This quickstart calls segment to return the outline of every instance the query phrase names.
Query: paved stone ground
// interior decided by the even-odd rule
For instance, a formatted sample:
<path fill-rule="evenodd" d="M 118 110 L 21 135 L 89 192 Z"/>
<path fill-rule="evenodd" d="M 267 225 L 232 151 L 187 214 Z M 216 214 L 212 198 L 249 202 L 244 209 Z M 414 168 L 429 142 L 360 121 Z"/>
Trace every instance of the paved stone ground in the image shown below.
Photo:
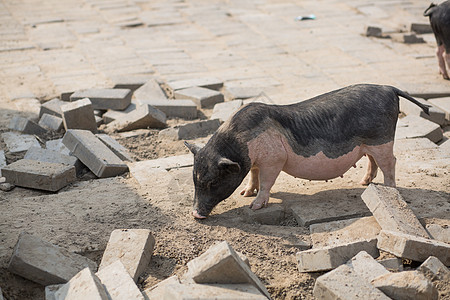
<path fill-rule="evenodd" d="M 271 0 L 249 1 L 214 1 L 76 0 L 54 0 L 46 1 L 28 0 L 12 1 L 0 0 L 0 103 L 14 99 L 33 97 L 44 100 L 81 88 L 111 87 L 116 77 L 135 75 L 144 76 L 155 75 L 167 80 L 212 75 L 224 80 L 227 86 L 264 87 L 275 102 L 284 103 L 306 98 L 354 83 L 364 82 L 390 84 L 406 90 L 440 90 L 449 88 L 449 81 L 443 81 L 437 72 L 437 64 L 434 54 L 434 37 L 430 34 L 425 36 L 428 43 L 408 45 L 388 39 L 367 38 L 363 34 L 366 25 L 380 25 L 386 31 L 409 30 L 411 22 L 429 22 L 422 14 L 425 4 L 421 1 L 355 1 L 275 1 Z M 318 19 L 310 21 L 296 21 L 294 17 L 314 13 Z"/>

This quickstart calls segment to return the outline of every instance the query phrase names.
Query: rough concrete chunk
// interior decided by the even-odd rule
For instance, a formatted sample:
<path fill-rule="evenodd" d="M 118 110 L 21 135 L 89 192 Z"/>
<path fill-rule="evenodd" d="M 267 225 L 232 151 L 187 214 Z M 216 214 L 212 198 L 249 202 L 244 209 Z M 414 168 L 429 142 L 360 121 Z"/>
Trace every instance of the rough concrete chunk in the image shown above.
<path fill-rule="evenodd" d="M 0 177 L 2 177 L 1 169 L 7 165 L 5 156 L 4 151 L 5 150 L 0 150 Z"/>
<path fill-rule="evenodd" d="M 416 98 L 416 100 L 425 105 L 429 107 L 429 114 L 426 114 L 420 107 L 408 100 L 400 97 L 400 110 L 407 115 L 413 115 L 421 117 L 440 125 L 445 125 L 445 112 L 431 103 L 425 100 L 420 98 Z"/>
<path fill-rule="evenodd" d="M 110 109 L 121 110 L 126 109 L 131 102 L 131 98 L 132 94 L 131 90 L 127 89 L 88 89 L 86 90 L 77 91 L 70 96 L 70 101 L 74 101 L 85 98 L 89 98 L 92 103 L 93 109 L 101 109 L 105 110 Z"/>
<path fill-rule="evenodd" d="M 118 259 L 119 259 L 125 267 L 132 278 L 136 282 L 149 263 L 152 255 L 155 242 L 154 238 L 150 231 L 146 229 L 117 229 L 112 232 L 99 267 L 99 271 L 101 271 Z"/>
<path fill-rule="evenodd" d="M 63 119 L 59 117 L 44 113 L 40 119 L 38 124 L 42 127 L 50 130 L 57 131 L 61 131 L 63 128 Z"/>
<path fill-rule="evenodd" d="M 57 191 L 76 180 L 76 171 L 74 166 L 70 166 L 58 163 L 54 163 L 31 160 L 26 159 L 22 159 L 7 166 L 2 169 L 2 176 L 6 177 L 6 182 L 19 186 L 49 191 Z"/>
<path fill-rule="evenodd" d="M 384 230 L 396 231 L 418 236 L 422 237 L 429 238 L 428 234 L 400 194 L 397 189 L 380 185 L 370 184 L 366 189 L 361 196 L 364 202 L 370 210 L 380 226 Z"/>
<path fill-rule="evenodd" d="M 44 128 L 43 128 L 38 124 L 32 121 L 22 117 L 18 116 L 14 116 L 11 120 L 8 127 L 13 130 L 19 131 L 24 133 L 26 134 L 41 135 L 46 133 L 48 131 Z"/>
<path fill-rule="evenodd" d="M 51 140 L 47 141 L 45 147 L 46 145 L 46 149 L 53 150 L 65 155 L 70 155 L 70 151 L 69 150 L 62 142 L 62 137 L 61 139 Z"/>
<path fill-rule="evenodd" d="M 434 123 L 430 121 L 414 115 L 410 115 L 398 120 L 396 132 L 395 139 L 403 139 L 418 138 L 425 137 L 436 143 L 441 140 L 443 136 L 442 131 L 439 125 Z"/>
<path fill-rule="evenodd" d="M 386 258 L 388 259 L 379 260 L 378 262 L 382 265 L 388 270 L 397 272 L 399 271 L 403 271 L 403 263 L 401 258 Z"/>
<path fill-rule="evenodd" d="M 325 271 L 333 269 L 344 263 L 361 251 L 365 251 L 374 257 L 378 257 L 379 253 L 377 247 L 377 240 L 375 239 L 370 240 L 358 241 L 336 246 L 331 246 L 320 248 L 315 248 L 299 252 L 297 252 L 296 256 L 298 263 L 299 272 L 310 272 Z"/>
<path fill-rule="evenodd" d="M 144 84 L 144 85 L 138 88 L 134 93 L 134 98 L 139 101 L 142 100 L 150 100 L 167 99 L 167 98 L 164 92 L 161 88 L 156 80 L 152 79 L 148 81 Z"/>
<path fill-rule="evenodd" d="M 56 292 L 65 284 L 55 284 L 53 285 L 49 285 L 45 287 L 45 300 L 56 300 Z"/>
<path fill-rule="evenodd" d="M 124 299 L 135 300 L 144 300 L 144 298 L 140 291 L 124 266 L 120 260 L 116 260 L 115 262 L 97 272 L 96 275 L 100 280 L 107 292 L 110 299 L 113 300 L 120 300 Z"/>
<path fill-rule="evenodd" d="M 164 294 L 167 287 L 173 285 L 177 285 L 181 283 L 176 275 L 174 275 L 145 290 L 142 292 L 146 300 L 158 300 L 163 299 Z"/>
<path fill-rule="evenodd" d="M 73 154 L 97 176 L 102 178 L 105 177 L 111 177 L 119 175 L 128 170 L 127 165 L 121 160 L 90 131 L 82 130 L 68 130 L 63 139 L 64 144 Z"/>
<path fill-rule="evenodd" d="M 441 109 L 445 114 L 445 118 L 448 124 L 449 122 L 450 124 L 450 97 L 443 97 L 441 98 L 433 98 L 428 100 L 431 104 Z"/>
<path fill-rule="evenodd" d="M 365 35 L 369 37 L 371 36 L 376 37 L 382 37 L 382 29 L 380 27 L 372 26 L 367 26 Z"/>
<path fill-rule="evenodd" d="M 27 150 L 33 146 L 40 147 L 40 145 L 36 138 L 32 135 L 20 134 L 12 132 L 4 132 L 6 133 L 2 133 L 2 137 L 10 153 L 19 153 L 27 151 Z"/>
<path fill-rule="evenodd" d="M 43 115 L 43 114 L 47 114 L 55 116 L 62 118 L 62 115 L 61 106 L 68 103 L 59 99 L 55 98 L 42 104 L 40 110 L 39 115 L 40 119 Z"/>
<path fill-rule="evenodd" d="M 182 125 L 178 125 L 177 127 L 173 128 L 168 128 L 159 132 L 159 138 L 164 139 L 178 140 L 193 139 L 200 137 L 204 137 L 215 132 L 219 128 L 221 123 L 217 118 L 213 120 L 208 120 L 195 122 Z"/>
<path fill-rule="evenodd" d="M 248 284 L 172 284 L 167 286 L 163 295 L 163 300 L 187 300 L 192 299 L 201 300 L 219 299 L 227 300 L 225 299 L 242 300 L 265 300 L 268 298 L 261 294 L 259 290 L 253 286 Z"/>
<path fill-rule="evenodd" d="M 438 292 L 431 282 L 422 274 L 416 271 L 402 271 L 404 272 L 392 273 L 388 273 L 380 276 L 372 281 L 372 284 L 392 299 L 407 300 L 411 299 L 424 300 L 433 300 L 438 298 Z"/>
<path fill-rule="evenodd" d="M 444 242 L 450 244 L 450 224 L 428 224 L 426 226 L 426 230 L 429 232 L 431 237 L 436 240 Z M 443 220 L 442 219 L 443 223 L 450 223 L 450 220 Z"/>
<path fill-rule="evenodd" d="M 410 29 L 410 30 L 415 32 L 419 34 L 433 33 L 431 26 L 429 23 L 412 23 Z"/>
<path fill-rule="evenodd" d="M 370 255 L 366 251 L 361 251 L 355 256 L 346 263 L 349 266 L 360 276 L 369 282 L 379 276 L 389 273 L 389 271 L 382 265 L 378 262 Z"/>
<path fill-rule="evenodd" d="M 404 33 L 403 38 L 404 43 L 408 44 L 425 43 L 425 40 L 421 37 L 419 37 L 415 34 L 405 34 Z"/>
<path fill-rule="evenodd" d="M 355 299 L 391 299 L 384 294 L 369 282 L 363 278 L 347 265 L 342 265 L 335 269 L 317 278 L 314 288 L 313 293 L 316 299 L 332 300 L 337 299 L 346 299 L 350 300 Z"/>
<path fill-rule="evenodd" d="M 37 147 L 32 147 L 25 153 L 24 159 L 34 160 L 37 161 L 55 163 L 62 164 L 75 167 L 78 174 L 83 166 L 80 160 L 73 156 L 63 154 L 56 150 L 46 149 L 41 148 Z"/>
<path fill-rule="evenodd" d="M 142 86 L 149 81 L 150 78 L 149 75 L 120 75 L 118 76 L 114 76 L 110 79 L 113 81 L 115 90 L 116 89 L 129 89 L 133 92 Z"/>
<path fill-rule="evenodd" d="M 242 106 L 243 102 L 242 100 L 232 100 L 234 101 L 230 101 L 216 104 L 214 107 L 213 112 L 211 119 L 219 119 L 222 123 L 229 119 L 238 109 Z"/>
<path fill-rule="evenodd" d="M 331 222 L 314 224 L 310 225 L 311 238 L 314 248 L 317 248 L 329 246 L 335 246 L 361 240 L 375 239 L 380 232 L 381 228 L 373 216 L 371 217 L 358 218 L 352 219 L 335 221 Z"/>
<path fill-rule="evenodd" d="M 167 85 L 171 91 L 173 93 L 178 90 L 187 88 L 196 87 L 201 87 L 219 91 L 223 86 L 223 82 L 220 80 L 214 77 L 205 77 L 203 78 L 196 78 L 180 80 L 172 81 L 168 82 Z"/>
<path fill-rule="evenodd" d="M 260 224 L 271 225 L 276 225 L 280 224 L 283 219 L 284 221 L 285 214 L 284 207 L 279 204 L 275 204 L 271 203 L 266 209 L 253 210 L 247 207 L 243 208 L 244 212 L 246 215 L 246 222 L 255 222 Z"/>
<path fill-rule="evenodd" d="M 108 124 L 106 128 L 107 132 L 119 131 L 117 132 L 129 131 L 137 129 L 150 128 L 162 128 L 166 127 L 166 115 L 159 110 L 149 105 L 141 105 L 134 110 L 118 118 L 114 121 Z"/>
<path fill-rule="evenodd" d="M 79 129 L 88 130 L 93 132 L 97 132 L 97 126 L 96 122 L 93 108 L 91 102 L 88 98 L 85 98 L 80 100 L 69 103 L 61 106 L 61 110 L 63 115 L 63 122 L 65 130 L 72 129 Z"/>
<path fill-rule="evenodd" d="M 77 300 L 82 299 L 103 300 L 107 300 L 109 299 L 107 294 L 99 279 L 98 279 L 90 269 L 86 268 L 77 274 L 67 283 L 55 292 L 55 298 L 58 300 Z"/>
<path fill-rule="evenodd" d="M 192 100 L 186 99 L 171 100 L 165 99 L 157 99 L 155 100 L 137 100 L 138 104 L 141 105 L 147 104 L 152 106 L 165 113 L 167 117 L 172 117 L 188 119 L 193 119 L 197 118 L 197 106 Z"/>
<path fill-rule="evenodd" d="M 421 266 L 416 270 L 425 274 L 429 272 L 441 280 L 450 275 L 450 270 L 437 258 L 433 256 L 430 256 L 426 261 L 421 264 Z"/>
<path fill-rule="evenodd" d="M 438 241 L 401 233 L 382 230 L 378 238 L 378 243 L 377 245 L 379 249 L 393 254 L 398 257 L 406 258 L 421 262 L 425 261 L 430 256 L 435 256 L 446 265 L 450 265 L 450 246 L 449 244 Z"/>
<path fill-rule="evenodd" d="M 132 159 L 129 152 L 125 147 L 120 144 L 112 137 L 108 135 L 104 134 L 97 134 L 96 136 L 110 149 L 121 159 L 124 161 L 132 161 Z"/>
<path fill-rule="evenodd" d="M 185 277 L 187 278 L 191 278 L 197 283 L 214 283 L 229 284 L 248 283 L 254 286 L 262 293 L 270 299 L 270 295 L 263 284 L 261 282 L 251 270 L 241 259 L 226 241 L 225 241 L 210 247 L 205 253 L 187 263 L 188 271 Z"/>
<path fill-rule="evenodd" d="M 175 99 L 190 99 L 200 108 L 211 108 L 216 104 L 224 101 L 224 97 L 220 92 L 205 88 L 199 87 L 192 87 L 190 88 L 182 89 L 175 91 L 174 96 L 175 94 Z"/>
<path fill-rule="evenodd" d="M 102 115 L 102 117 L 104 124 L 107 124 L 117 119 L 122 117 L 128 113 L 137 109 L 135 108 L 137 107 L 135 103 L 131 103 L 127 108 L 121 111 L 113 110 L 109 110 Z"/>
<path fill-rule="evenodd" d="M 64 249 L 42 240 L 35 236 L 22 232 L 19 237 L 18 241 L 14 248 L 12 257 L 9 263 L 8 270 L 25 278 L 43 285 L 47 285 L 65 283 L 79 272 L 85 268 L 89 268 L 95 271 L 97 266 L 94 262 L 85 257 L 70 252 Z"/>

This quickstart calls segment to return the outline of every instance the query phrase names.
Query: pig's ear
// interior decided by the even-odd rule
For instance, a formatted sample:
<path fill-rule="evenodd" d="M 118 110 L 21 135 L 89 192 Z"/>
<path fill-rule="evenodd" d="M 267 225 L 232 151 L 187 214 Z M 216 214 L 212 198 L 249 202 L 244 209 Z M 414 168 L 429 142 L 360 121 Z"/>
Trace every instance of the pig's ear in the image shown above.
<path fill-rule="evenodd" d="M 239 173 L 241 168 L 240 167 L 238 163 L 234 162 L 229 159 L 225 158 L 221 158 L 219 161 L 218 166 L 219 164 L 219 168 L 223 169 L 230 173 Z"/>
<path fill-rule="evenodd" d="M 185 141 L 184 143 L 189 150 L 195 155 L 196 155 L 199 150 L 202 148 L 197 145 L 193 144 L 191 144 Z"/>

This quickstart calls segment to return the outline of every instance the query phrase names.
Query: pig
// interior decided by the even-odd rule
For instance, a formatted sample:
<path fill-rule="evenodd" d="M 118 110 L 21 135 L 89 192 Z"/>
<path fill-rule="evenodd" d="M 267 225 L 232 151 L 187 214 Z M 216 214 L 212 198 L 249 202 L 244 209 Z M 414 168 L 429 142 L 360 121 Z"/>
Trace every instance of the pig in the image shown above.
<path fill-rule="evenodd" d="M 424 15 L 429 17 L 430 23 L 436 39 L 437 43 L 437 49 L 436 54 L 438 59 L 439 71 L 443 78 L 448 80 L 449 77 L 446 66 L 450 68 L 450 1 L 446 1 L 438 5 L 432 4 L 425 10 Z"/>
<path fill-rule="evenodd" d="M 241 192 L 244 197 L 257 195 L 250 206 L 254 210 L 259 209 L 268 204 L 271 189 L 281 171 L 298 178 L 314 180 L 326 180 L 341 176 L 348 170 L 365 154 L 368 158 L 368 169 L 360 184 L 367 185 L 376 177 L 378 166 L 384 174 L 384 185 L 395 187 L 395 167 L 396 159 L 393 153 L 394 135 L 399 112 L 399 95 L 416 104 L 428 113 L 428 108 L 404 92 L 394 87 L 368 84 L 359 84 L 332 91 L 298 103 L 287 105 L 272 105 L 260 103 L 250 103 L 240 109 L 218 129 L 203 148 L 184 142 L 194 155 L 193 178 L 195 188 L 193 216 L 198 219 L 205 219 L 215 206 L 234 192 L 249 172 L 249 182 Z"/>

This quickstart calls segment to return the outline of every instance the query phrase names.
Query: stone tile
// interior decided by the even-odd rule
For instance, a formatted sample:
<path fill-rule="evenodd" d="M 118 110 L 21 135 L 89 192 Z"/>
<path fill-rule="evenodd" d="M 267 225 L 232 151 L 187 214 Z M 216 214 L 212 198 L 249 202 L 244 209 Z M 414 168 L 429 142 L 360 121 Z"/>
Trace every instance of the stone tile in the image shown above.
<path fill-rule="evenodd" d="M 436 224 L 428 224 L 426 225 L 426 229 L 429 233 L 432 238 L 439 241 L 445 242 L 450 244 L 450 220 L 440 220 L 443 221 Z"/>
<path fill-rule="evenodd" d="M 408 115 L 413 115 L 421 117 L 431 121 L 442 126 L 445 122 L 445 112 L 439 108 L 433 105 L 432 103 L 420 98 L 416 98 L 416 100 L 425 105 L 429 107 L 429 114 L 426 114 L 420 107 L 408 100 L 400 97 L 400 111 Z"/>
<path fill-rule="evenodd" d="M 433 105 L 445 112 L 445 119 L 448 124 L 450 121 L 450 97 L 443 97 L 441 98 L 436 98 L 428 99 L 429 102 Z"/>
<path fill-rule="evenodd" d="M 36 123 L 35 122 L 19 116 L 14 116 L 11 120 L 8 127 L 13 130 L 19 131 L 26 134 L 37 135 L 41 135 L 46 134 L 47 130 Z"/>
<path fill-rule="evenodd" d="M 63 119 L 59 117 L 45 113 L 41 116 L 38 125 L 46 129 L 55 131 L 59 132 L 60 131 L 64 128 L 63 123 Z"/>
<path fill-rule="evenodd" d="M 88 130 L 94 133 L 98 132 L 97 131 L 97 126 L 95 118 L 94 111 L 91 101 L 87 98 L 82 98 L 84 99 L 74 101 L 67 104 L 61 106 L 61 111 L 62 111 L 64 127 L 66 131 L 70 129 L 77 129 Z"/>
<path fill-rule="evenodd" d="M 211 108 L 216 104 L 224 101 L 224 97 L 220 92 L 205 88 L 199 87 L 190 87 L 192 88 L 181 89 L 174 92 L 175 99 L 190 99 L 196 103 L 199 108 Z"/>
<path fill-rule="evenodd" d="M 105 129 L 108 132 L 118 132 L 129 131 L 138 129 L 151 128 L 162 128 L 166 127 L 166 115 L 161 111 L 157 109 L 150 105 L 141 105 L 134 110 L 118 118 L 115 121 L 108 123 Z"/>
<path fill-rule="evenodd" d="M 135 103 L 131 103 L 126 109 L 121 111 L 113 110 L 109 110 L 102 115 L 102 117 L 105 125 L 117 119 L 122 117 L 128 113 L 129 113 L 132 111 L 136 110 L 137 105 Z"/>
<path fill-rule="evenodd" d="M 55 140 L 50 140 L 46 142 L 46 149 L 53 150 L 65 155 L 70 155 L 70 152 L 68 148 L 62 143 L 62 139 L 57 139 Z"/>
<path fill-rule="evenodd" d="M 163 300 L 175 300 L 196 299 L 200 300 L 215 299 L 224 299 L 247 300 L 264 300 L 268 298 L 261 294 L 257 288 L 249 284 L 193 284 L 186 283 L 188 284 L 171 284 L 166 287 L 164 294 Z"/>
<path fill-rule="evenodd" d="M 110 299 L 108 295 L 100 281 L 94 274 L 90 269 L 86 268 L 74 276 L 68 283 L 64 285 L 55 292 L 55 298 L 58 300 L 74 300 L 83 299 L 102 300 L 106 300 Z"/>
<path fill-rule="evenodd" d="M 112 137 L 108 135 L 104 134 L 96 134 L 96 135 L 109 149 L 113 151 L 113 153 L 117 155 L 121 160 L 126 161 L 133 161 L 129 152 L 126 148 L 119 143 Z"/>
<path fill-rule="evenodd" d="M 253 210 L 247 207 L 242 207 L 243 211 L 246 216 L 245 222 L 252 223 L 254 222 L 259 224 L 270 225 L 278 225 L 284 220 L 285 216 L 285 211 L 283 206 L 278 204 L 273 204 L 273 203 L 263 209 Z"/>
<path fill-rule="evenodd" d="M 425 137 L 436 143 L 441 140 L 443 136 L 442 131 L 439 125 L 434 123 L 430 121 L 417 116 L 410 115 L 405 117 L 398 120 L 395 139 L 421 138 Z"/>
<path fill-rule="evenodd" d="M 64 154 L 57 150 L 45 149 L 38 147 L 32 147 L 25 153 L 24 159 L 34 160 L 37 161 L 55 163 L 62 164 L 75 167 L 77 175 L 79 174 L 83 166 L 80 160 L 73 156 Z"/>
<path fill-rule="evenodd" d="M 378 262 L 390 271 L 399 272 L 399 271 L 403 271 L 403 263 L 401 258 L 386 258 L 388 259 L 379 260 Z"/>
<path fill-rule="evenodd" d="M 167 84 L 172 93 L 172 94 L 176 91 L 182 89 L 194 87 L 201 87 L 210 89 L 218 91 L 223 87 L 223 83 L 220 79 L 213 77 L 204 77 L 202 78 L 193 78 L 173 81 L 169 81 Z"/>
<path fill-rule="evenodd" d="M 163 112 L 168 117 L 176 118 L 193 119 L 197 118 L 197 105 L 191 100 L 185 99 L 171 100 L 164 99 L 160 100 L 137 100 L 138 103 L 142 105 L 150 105 Z"/>
<path fill-rule="evenodd" d="M 136 162 L 128 164 L 130 168 L 130 172 L 133 173 L 132 169 L 133 170 L 140 169 L 144 170 L 145 169 L 151 169 L 155 168 L 167 170 L 168 171 L 172 169 L 180 168 L 189 167 L 193 166 L 193 155 L 189 153 L 189 154 L 180 155 L 176 156 L 170 156 L 165 158 L 161 158 L 150 160 Z"/>
<path fill-rule="evenodd" d="M 89 89 L 85 90 L 80 90 L 73 93 L 70 97 L 70 101 L 74 101 L 79 100 L 84 98 L 88 98 L 92 103 L 92 107 L 95 109 L 102 109 L 106 110 L 109 109 L 122 110 L 128 107 L 131 102 L 131 98 L 132 94 L 131 90 L 127 89 Z"/>
<path fill-rule="evenodd" d="M 175 275 L 166 279 L 151 287 L 146 289 L 142 292 L 144 296 L 145 296 L 147 300 L 158 300 L 163 299 L 164 294 L 167 287 L 180 284 L 180 282 L 177 276 Z"/>
<path fill-rule="evenodd" d="M 361 251 L 346 263 L 346 265 L 350 266 L 357 274 L 369 282 L 378 277 L 385 274 L 388 274 L 389 272 L 386 268 L 365 251 Z"/>
<path fill-rule="evenodd" d="M 444 280 L 447 275 L 447 278 L 450 274 L 450 270 L 437 258 L 433 256 L 430 256 L 426 261 L 421 264 L 417 270 L 418 271 L 424 274 L 430 273 L 432 274 L 441 280 Z"/>
<path fill-rule="evenodd" d="M 195 139 L 201 137 L 205 137 L 214 133 L 220 126 L 220 122 L 218 118 L 213 120 L 197 121 L 198 122 L 189 123 L 182 125 L 178 125 L 175 127 L 165 129 L 159 132 L 159 139 L 184 140 Z"/>
<path fill-rule="evenodd" d="M 150 79 L 152 80 L 147 81 L 144 85 L 138 88 L 133 94 L 134 99 L 138 100 L 149 101 L 155 100 L 168 99 L 167 98 L 164 92 L 161 88 L 157 81 L 154 79 Z"/>
<path fill-rule="evenodd" d="M 242 100 L 232 100 L 234 101 L 230 101 L 216 104 L 214 107 L 212 115 L 210 119 L 219 119 L 222 123 L 229 119 L 238 109 L 242 106 L 243 102 Z"/>

